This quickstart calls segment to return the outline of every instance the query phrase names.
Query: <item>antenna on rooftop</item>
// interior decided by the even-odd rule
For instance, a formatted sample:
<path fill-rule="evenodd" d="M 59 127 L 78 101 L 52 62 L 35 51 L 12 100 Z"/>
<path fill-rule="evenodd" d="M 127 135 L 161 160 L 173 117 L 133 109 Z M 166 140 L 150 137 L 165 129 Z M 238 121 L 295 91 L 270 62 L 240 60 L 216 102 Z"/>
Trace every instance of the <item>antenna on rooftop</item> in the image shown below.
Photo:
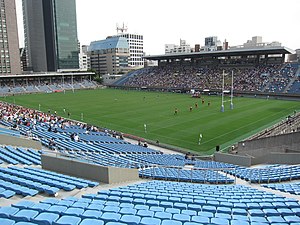
<path fill-rule="evenodd" d="M 123 26 L 119 26 L 117 23 L 117 29 L 116 27 L 117 31 L 117 35 L 118 34 L 126 33 L 128 29 L 126 25 L 125 26 L 124 21 L 122 25 Z"/>

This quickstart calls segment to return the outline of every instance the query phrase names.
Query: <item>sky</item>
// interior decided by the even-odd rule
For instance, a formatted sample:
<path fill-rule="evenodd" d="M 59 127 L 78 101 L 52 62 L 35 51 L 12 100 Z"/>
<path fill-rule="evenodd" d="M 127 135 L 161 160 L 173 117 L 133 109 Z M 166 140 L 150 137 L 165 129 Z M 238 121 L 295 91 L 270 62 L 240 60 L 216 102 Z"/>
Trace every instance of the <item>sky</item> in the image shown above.
<path fill-rule="evenodd" d="M 89 45 L 91 41 L 100 40 L 117 33 L 116 28 L 117 24 L 121 25 L 124 23 L 128 28 L 128 33 L 139 34 L 144 35 L 144 50 L 147 55 L 164 54 L 164 44 L 179 44 L 180 39 L 184 40 L 193 47 L 196 44 L 204 45 L 204 38 L 210 36 L 217 36 L 222 42 L 226 39 L 229 43 L 229 46 L 241 45 L 254 36 L 263 36 L 263 42 L 279 41 L 284 46 L 295 50 L 300 48 L 300 32 L 299 28 L 300 18 L 300 0 L 198 0 L 126 0 L 110 0 L 106 1 L 98 0 L 76 0 L 77 16 L 77 26 L 78 38 L 81 44 Z M 23 33 L 21 0 L 16 0 L 19 31 L 20 46 L 24 46 Z"/>

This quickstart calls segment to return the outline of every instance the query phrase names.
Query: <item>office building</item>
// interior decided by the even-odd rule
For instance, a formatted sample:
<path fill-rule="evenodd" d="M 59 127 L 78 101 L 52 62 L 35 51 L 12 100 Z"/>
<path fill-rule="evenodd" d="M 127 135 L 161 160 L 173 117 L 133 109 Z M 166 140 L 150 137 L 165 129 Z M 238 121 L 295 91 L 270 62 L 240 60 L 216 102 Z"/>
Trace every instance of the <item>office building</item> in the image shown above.
<path fill-rule="evenodd" d="M 0 75 L 13 74 L 21 74 L 21 67 L 19 51 L 19 43 L 17 26 L 16 9 L 15 0 L 0 0 L 0 20 L 1 18 L 0 27 L 0 50 L 1 54 L 0 65 Z"/>
<path fill-rule="evenodd" d="M 124 74 L 128 72 L 130 67 L 129 62 L 129 56 L 130 58 L 129 50 L 129 46 L 126 38 L 122 37 L 112 36 L 114 37 L 109 37 L 104 40 L 97 41 L 91 42 L 91 43 L 88 49 L 90 57 L 91 69 L 93 69 L 97 72 L 102 75 L 109 74 L 113 75 L 118 74 Z"/>
<path fill-rule="evenodd" d="M 185 40 L 180 39 L 180 45 L 170 44 L 165 44 L 165 54 L 182 53 L 188 53 L 192 52 L 192 50 L 189 44 L 187 44 Z"/>
<path fill-rule="evenodd" d="M 82 45 L 80 48 L 79 59 L 79 66 L 80 70 L 86 71 L 90 69 L 91 68 L 90 63 L 90 57 L 88 53 L 88 47 L 90 46 L 86 45 Z"/>
<path fill-rule="evenodd" d="M 79 65 L 77 29 L 76 14 L 76 7 L 75 0 L 23 0 L 24 31 L 25 39 L 25 46 L 27 54 L 28 64 L 28 69 L 37 72 L 78 69 Z"/>

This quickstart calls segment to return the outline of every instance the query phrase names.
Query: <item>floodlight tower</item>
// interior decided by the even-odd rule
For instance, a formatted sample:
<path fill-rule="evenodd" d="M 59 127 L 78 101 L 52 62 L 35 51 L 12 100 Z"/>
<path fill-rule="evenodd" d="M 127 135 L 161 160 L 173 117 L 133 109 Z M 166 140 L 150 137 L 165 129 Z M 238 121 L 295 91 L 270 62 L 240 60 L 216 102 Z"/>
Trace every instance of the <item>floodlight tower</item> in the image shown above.
<path fill-rule="evenodd" d="M 233 70 L 232 72 L 231 86 L 231 97 L 230 108 L 232 111 L 234 107 L 233 104 Z"/>
<path fill-rule="evenodd" d="M 225 73 L 223 69 L 222 83 L 222 93 L 221 108 L 221 112 L 224 112 L 224 81 Z"/>

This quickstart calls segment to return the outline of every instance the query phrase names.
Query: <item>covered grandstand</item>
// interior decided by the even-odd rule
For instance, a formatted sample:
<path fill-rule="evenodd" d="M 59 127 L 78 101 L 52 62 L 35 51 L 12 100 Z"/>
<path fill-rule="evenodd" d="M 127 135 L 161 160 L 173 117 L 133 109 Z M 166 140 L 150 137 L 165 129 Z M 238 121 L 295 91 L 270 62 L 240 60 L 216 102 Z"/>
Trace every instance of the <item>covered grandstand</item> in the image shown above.
<path fill-rule="evenodd" d="M 233 73 L 234 79 L 234 91 L 238 94 L 251 94 L 290 95 L 292 96 L 300 93 L 299 84 L 299 77 L 300 71 L 298 63 L 285 63 L 285 56 L 294 52 L 286 47 L 266 47 L 264 48 L 258 48 L 248 49 L 240 48 L 220 51 L 206 52 L 199 52 L 161 55 L 145 56 L 145 60 L 158 60 L 158 67 L 149 67 L 130 74 L 111 86 L 133 88 L 154 89 L 187 92 L 193 89 L 200 91 L 205 90 L 212 93 L 221 91 L 222 81 L 222 73 L 229 74 Z M 231 84 L 231 80 L 226 78 L 225 81 L 225 88 L 229 91 Z"/>
<path fill-rule="evenodd" d="M 95 74 L 92 72 L 65 72 L 63 73 L 39 73 L 19 75 L 10 75 L 0 76 L 0 96 L 4 96 L 8 95 L 29 93 L 48 92 L 60 92 L 65 90 L 84 89 L 95 88 L 99 85 L 91 79 Z"/>

